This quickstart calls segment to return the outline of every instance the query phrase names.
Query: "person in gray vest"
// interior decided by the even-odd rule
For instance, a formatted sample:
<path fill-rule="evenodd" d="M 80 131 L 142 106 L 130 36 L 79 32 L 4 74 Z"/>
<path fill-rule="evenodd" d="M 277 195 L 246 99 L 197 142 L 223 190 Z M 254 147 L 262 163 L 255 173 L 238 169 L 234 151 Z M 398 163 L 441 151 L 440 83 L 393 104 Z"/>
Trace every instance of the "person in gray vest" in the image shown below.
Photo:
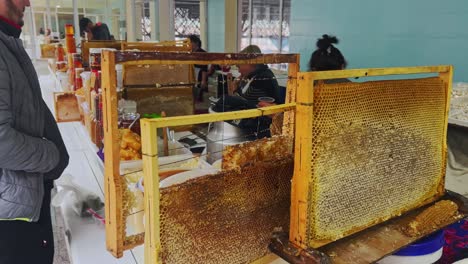
<path fill-rule="evenodd" d="M 48 264 L 53 262 L 54 248 L 50 209 L 50 192 L 53 187 L 53 181 L 60 176 L 68 164 L 69 157 L 56 123 L 53 116 L 42 98 L 40 86 L 35 69 L 19 38 L 24 23 L 23 19 L 25 7 L 30 6 L 30 0 L 1 0 L 0 5 L 0 264 L 12 264 L 35 263 Z"/>

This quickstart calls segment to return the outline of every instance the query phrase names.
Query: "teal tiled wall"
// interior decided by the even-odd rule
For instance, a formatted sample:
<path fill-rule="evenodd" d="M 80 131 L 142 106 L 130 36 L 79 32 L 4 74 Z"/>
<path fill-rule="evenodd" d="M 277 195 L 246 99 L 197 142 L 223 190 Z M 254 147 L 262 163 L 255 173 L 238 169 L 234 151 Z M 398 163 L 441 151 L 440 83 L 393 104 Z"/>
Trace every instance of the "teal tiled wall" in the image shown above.
<path fill-rule="evenodd" d="M 301 53 L 301 70 L 307 70 L 307 63 L 311 54 L 315 49 L 315 42 L 322 34 L 327 33 L 335 35 L 340 39 L 340 43 L 337 47 L 342 51 L 349 63 L 348 68 L 387 67 L 444 64 L 452 64 L 455 68 L 454 81 L 468 81 L 468 0 L 394 0 L 390 1 L 376 0 L 292 0 L 290 51 Z"/>
<path fill-rule="evenodd" d="M 207 0 L 208 8 L 208 45 L 203 44 L 203 46 L 207 48 L 207 51 L 212 52 L 224 52 L 224 47 L 225 47 L 224 43 L 225 21 L 224 15 L 225 13 L 225 0 Z"/>

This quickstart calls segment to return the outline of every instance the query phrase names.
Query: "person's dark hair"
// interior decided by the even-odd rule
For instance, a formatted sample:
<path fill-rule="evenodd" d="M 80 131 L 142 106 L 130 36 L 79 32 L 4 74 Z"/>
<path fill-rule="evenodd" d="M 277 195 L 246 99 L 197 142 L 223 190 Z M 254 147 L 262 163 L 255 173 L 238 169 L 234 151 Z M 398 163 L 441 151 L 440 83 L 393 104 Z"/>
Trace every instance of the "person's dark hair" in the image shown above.
<path fill-rule="evenodd" d="M 333 44 L 338 44 L 339 40 L 334 36 L 330 36 L 325 34 L 316 42 L 317 50 L 313 52 L 309 61 L 309 70 L 314 71 L 339 70 L 346 67 L 347 63 L 345 59 L 340 50 L 336 48 Z"/>
<path fill-rule="evenodd" d="M 80 19 L 79 24 L 80 32 L 80 36 L 83 36 L 84 34 L 84 32 L 90 22 L 91 23 L 93 22 L 88 18 L 84 17 Z"/>
<path fill-rule="evenodd" d="M 109 28 L 108 28 L 107 24 L 103 23 L 97 23 L 93 29 L 92 31 L 93 35 L 93 40 L 112 40 L 112 39 Z"/>
<path fill-rule="evenodd" d="M 189 38 L 191 42 L 196 44 L 200 49 L 202 45 L 202 43 L 199 37 L 195 35 L 190 35 Z"/>

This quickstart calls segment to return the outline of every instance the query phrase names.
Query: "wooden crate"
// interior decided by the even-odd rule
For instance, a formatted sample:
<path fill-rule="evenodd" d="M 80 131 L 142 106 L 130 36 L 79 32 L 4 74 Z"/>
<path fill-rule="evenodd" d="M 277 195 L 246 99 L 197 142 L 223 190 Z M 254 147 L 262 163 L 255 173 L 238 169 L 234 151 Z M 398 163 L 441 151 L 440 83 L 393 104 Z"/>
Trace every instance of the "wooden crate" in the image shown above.
<path fill-rule="evenodd" d="M 57 122 L 72 122 L 81 120 L 81 112 L 79 108 L 79 104 L 74 92 L 54 92 L 54 103 L 55 115 Z"/>
<path fill-rule="evenodd" d="M 159 85 L 176 84 L 181 84 L 179 83 L 188 84 L 193 83 L 193 77 L 191 73 L 191 65 L 129 65 L 124 67 L 123 76 L 123 83 L 124 87 L 131 86 Z"/>
<path fill-rule="evenodd" d="M 44 58 L 54 59 L 55 57 L 56 45 L 58 44 L 42 44 L 40 45 L 41 51 L 41 58 L 46 59 Z"/>
<path fill-rule="evenodd" d="M 147 88 L 128 88 L 125 93 L 128 100 L 133 100 L 137 102 L 137 111 L 141 114 L 146 114 L 166 112 L 167 116 L 175 116 L 192 115 L 194 112 L 192 90 L 193 90 L 192 86 L 177 86 L 173 87 Z"/>
<path fill-rule="evenodd" d="M 138 65 L 124 65 L 123 70 L 123 83 L 124 87 L 131 86 L 148 86 L 174 84 L 191 84 L 194 82 L 193 65 L 174 65 L 164 64 L 160 65 L 148 64 L 140 64 Z M 186 40 L 157 42 L 122 42 L 122 50 L 136 50 L 148 52 L 191 52 L 191 43 L 187 38 Z"/>

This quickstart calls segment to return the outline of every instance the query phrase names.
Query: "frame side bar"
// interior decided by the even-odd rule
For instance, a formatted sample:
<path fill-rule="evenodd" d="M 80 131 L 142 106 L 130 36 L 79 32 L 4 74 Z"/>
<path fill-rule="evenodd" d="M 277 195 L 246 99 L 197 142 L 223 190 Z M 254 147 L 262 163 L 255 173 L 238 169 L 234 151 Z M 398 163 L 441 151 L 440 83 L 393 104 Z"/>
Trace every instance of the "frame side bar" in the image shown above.
<path fill-rule="evenodd" d="M 148 118 L 141 120 L 142 134 L 142 146 L 143 166 L 145 190 L 144 200 L 145 212 L 145 242 L 144 246 L 145 258 L 145 264 L 152 264 L 159 263 L 159 254 L 161 249 L 160 234 L 160 201 L 158 157 L 158 141 L 156 123 L 149 122 Z"/>
<path fill-rule="evenodd" d="M 123 256 L 124 244 L 124 233 L 123 229 L 120 225 L 123 219 L 123 190 L 121 185 L 120 172 L 119 168 L 120 164 L 120 159 L 118 139 L 119 133 L 117 125 L 118 121 L 118 115 L 116 107 L 117 103 L 116 83 L 115 62 L 115 57 L 113 53 L 109 51 L 104 51 L 102 59 L 102 77 L 103 99 L 103 119 L 104 139 L 106 143 L 104 149 L 106 156 L 104 164 L 105 172 L 104 174 L 105 178 L 104 184 L 105 189 L 106 243 L 107 248 L 115 257 L 119 258 Z"/>

